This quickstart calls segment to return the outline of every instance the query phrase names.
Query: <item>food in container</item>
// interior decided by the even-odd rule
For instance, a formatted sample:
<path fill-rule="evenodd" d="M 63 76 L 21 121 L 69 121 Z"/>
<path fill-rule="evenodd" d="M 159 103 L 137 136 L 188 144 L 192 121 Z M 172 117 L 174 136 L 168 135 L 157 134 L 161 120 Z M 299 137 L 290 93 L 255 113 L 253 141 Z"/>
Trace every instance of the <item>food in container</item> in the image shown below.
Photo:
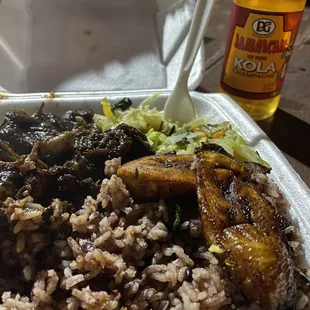
<path fill-rule="evenodd" d="M 235 108 L 228 116 L 226 106 L 235 105 L 222 95 L 204 95 L 193 93 L 193 98 L 197 106 L 199 115 L 203 118 L 185 128 L 163 123 L 158 112 L 149 108 L 147 104 L 161 107 L 167 96 L 156 96 L 155 102 L 148 101 L 138 110 L 128 110 L 129 100 L 115 95 L 103 100 L 103 113 L 100 106 L 102 95 L 82 98 L 57 98 L 46 101 L 45 106 L 33 118 L 20 111 L 8 115 L 4 129 L 11 132 L 7 138 L 13 150 L 9 150 L 7 143 L 2 145 L 2 156 L 7 155 L 4 165 L 22 171 L 27 180 L 9 179 L 14 182 L 18 197 L 7 198 L 4 202 L 4 224 L 3 229 L 8 237 L 2 244 L 7 264 L 12 264 L 22 280 L 17 287 L 8 275 L 4 284 L 19 290 L 21 295 L 7 292 L 2 296 L 4 305 L 28 308 L 34 307 L 39 303 L 60 307 L 74 306 L 87 308 L 98 307 L 117 309 L 122 305 L 134 309 L 140 309 L 151 304 L 154 308 L 159 306 L 174 307 L 215 307 L 248 304 L 221 267 L 221 256 L 226 250 L 220 242 L 205 243 L 202 231 L 209 235 L 205 225 L 207 219 L 200 220 L 196 199 L 190 196 L 184 199 L 184 191 L 178 194 L 181 198 L 172 197 L 162 200 L 163 194 L 139 202 L 137 198 L 133 199 L 130 183 L 145 178 L 143 165 L 135 168 L 129 182 L 122 173 L 125 168 L 145 159 L 145 166 L 159 168 L 158 163 L 150 161 L 156 151 L 162 156 L 188 159 L 175 166 L 171 160 L 165 160 L 172 172 L 179 167 L 188 173 L 195 197 L 195 171 L 201 171 L 200 180 L 204 179 L 204 167 L 213 171 L 211 167 L 203 165 L 197 168 L 193 160 L 213 158 L 211 162 L 219 163 L 217 157 L 223 155 L 222 162 L 234 163 L 231 169 L 240 182 L 244 182 L 236 169 L 242 169 L 244 160 L 255 162 L 251 169 L 257 169 L 253 181 L 267 200 L 265 207 L 285 215 L 287 203 L 274 184 L 265 174 L 271 165 L 273 180 L 282 179 L 278 184 L 292 205 L 293 222 L 301 227 L 301 233 L 306 232 L 306 225 L 302 226 L 308 215 L 297 218 L 293 216 L 309 199 L 309 192 L 273 145 L 239 108 Z M 287 296 L 276 295 L 280 300 L 270 304 L 270 309 L 292 302 L 302 308 L 308 301 L 300 286 L 297 294 L 287 286 Z M 29 113 L 40 106 L 41 99 L 8 100 L 3 113 L 15 107 L 26 107 Z M 97 114 L 94 118 L 103 130 L 92 124 L 92 114 L 88 111 L 69 112 L 61 119 L 43 113 L 52 111 L 62 114 L 72 107 L 92 107 Z M 28 150 L 14 148 L 14 133 L 22 126 L 27 129 L 23 141 Z M 211 141 L 216 145 L 221 154 L 202 149 L 201 155 L 195 151 L 195 145 Z M 31 150 L 31 143 L 40 140 L 40 136 L 32 136 L 39 132 L 49 135 L 50 139 L 40 142 Z M 282 233 L 290 234 L 295 228 L 283 219 Z M 288 249 L 298 250 L 297 240 L 291 239 Z M 142 94 L 131 97 L 136 103 L 148 96 Z M 225 171 L 216 171 L 224 187 Z M 149 183 L 144 182 L 144 189 L 138 188 L 142 193 L 147 192 Z M 238 124 L 246 141 L 235 131 Z M 115 110 L 128 108 L 122 115 Z M 307 239 L 303 244 L 307 258 Z M 293 186 L 287 186 L 286 181 L 290 184 L 291 180 L 296 180 Z M 51 176 L 53 183 L 43 183 Z M 167 152 L 174 152 L 179 154 L 162 155 Z M 101 178 L 105 178 L 101 183 L 93 182 Z M 83 202 L 84 194 L 94 197 L 89 197 Z M 199 201 L 202 209 L 208 207 Z M 19 158 L 24 151 L 28 156 Z M 283 173 L 290 178 L 280 178 Z M 252 301 L 254 296 L 245 295 Z M 226 264 L 234 263 L 229 258 Z M 171 144 L 165 141 L 171 137 Z M 177 174 L 171 173 L 172 180 Z M 34 182 L 39 177 L 42 182 Z M 259 156 L 253 149 L 261 152 Z M 228 195 L 225 199 L 233 199 Z"/>

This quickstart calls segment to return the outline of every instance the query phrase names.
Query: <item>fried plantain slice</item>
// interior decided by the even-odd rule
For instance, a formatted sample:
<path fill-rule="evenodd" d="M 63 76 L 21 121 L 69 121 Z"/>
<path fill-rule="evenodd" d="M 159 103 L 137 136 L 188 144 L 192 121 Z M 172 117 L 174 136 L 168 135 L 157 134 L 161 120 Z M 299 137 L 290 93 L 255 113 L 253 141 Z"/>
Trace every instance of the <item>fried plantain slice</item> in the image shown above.
<path fill-rule="evenodd" d="M 209 245 L 215 244 L 224 251 L 217 255 L 223 267 L 227 272 L 231 279 L 249 300 L 259 303 L 264 309 L 294 309 L 296 302 L 296 283 L 294 275 L 294 266 L 287 249 L 278 223 L 276 210 L 261 194 L 252 182 L 251 175 L 256 172 L 267 174 L 271 169 L 249 162 L 243 163 L 237 161 L 220 147 L 212 144 L 208 144 L 197 150 L 194 157 L 190 155 L 178 155 L 150 156 L 129 162 L 118 169 L 117 173 L 125 182 L 133 197 L 137 200 L 153 200 L 161 198 L 186 197 L 197 193 L 205 239 Z M 196 170 L 191 169 L 194 162 Z"/>
<path fill-rule="evenodd" d="M 134 198 L 138 201 L 152 200 L 163 198 L 171 198 L 181 196 L 190 196 L 196 194 L 196 172 L 190 169 L 194 160 L 192 155 L 157 155 L 153 156 L 147 156 L 127 163 L 117 170 L 117 175 L 123 179 Z M 257 171 L 266 174 L 270 169 L 254 163 L 241 163 L 237 161 L 222 148 L 215 144 L 206 144 L 196 152 L 200 156 L 204 157 L 206 161 L 211 167 L 215 169 L 215 176 L 222 187 L 229 186 L 232 176 L 226 173 L 230 171 L 233 173 L 238 174 L 240 178 L 245 179 L 249 178 L 253 172 Z"/>
<path fill-rule="evenodd" d="M 195 171 L 190 169 L 194 158 L 190 155 L 164 155 L 162 156 L 150 156 L 138 159 L 127 163 L 118 169 L 117 175 L 123 179 L 132 196 L 138 201 L 159 199 L 160 198 L 166 198 L 195 195 L 196 191 L 196 175 Z"/>
<path fill-rule="evenodd" d="M 223 236 L 222 245 L 224 252 L 221 258 L 225 269 L 233 282 L 239 286 L 244 295 L 253 301 L 258 303 L 265 309 L 293 309 L 296 304 L 296 288 L 294 272 L 294 265 L 289 256 L 288 250 L 283 243 L 280 236 L 276 234 L 266 234 L 260 229 L 250 224 L 240 224 L 240 225 L 229 227 L 223 231 Z"/>
<path fill-rule="evenodd" d="M 294 275 L 294 266 L 285 244 L 277 219 L 276 209 L 268 202 L 252 184 L 246 182 L 249 170 L 247 166 L 242 163 L 236 161 L 222 151 L 210 147 L 210 149 L 201 149 L 197 151 L 195 157 L 197 180 L 197 193 L 205 239 L 209 245 L 215 244 L 223 250 L 218 256 L 221 263 L 234 283 L 249 300 L 259 303 L 265 309 L 293 309 L 296 304 L 296 283 Z"/>

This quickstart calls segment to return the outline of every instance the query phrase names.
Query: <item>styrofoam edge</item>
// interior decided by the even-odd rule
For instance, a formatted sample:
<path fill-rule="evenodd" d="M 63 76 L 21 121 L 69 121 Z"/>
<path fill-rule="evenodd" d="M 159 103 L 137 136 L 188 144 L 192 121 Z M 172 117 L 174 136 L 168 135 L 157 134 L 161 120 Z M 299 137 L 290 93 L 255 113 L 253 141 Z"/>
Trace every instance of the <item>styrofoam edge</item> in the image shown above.
<path fill-rule="evenodd" d="M 12 93 L 7 91 L 0 86 L 0 99 L 14 99 L 18 98 L 20 99 L 32 97 L 30 98 L 58 98 L 63 97 L 61 98 L 76 96 L 81 96 L 85 97 L 103 94 L 116 94 L 114 95 L 125 93 L 122 91 L 107 91 L 83 92 L 57 92 L 49 91 L 51 92 L 31 93 Z M 200 84 L 203 79 L 204 73 L 203 66 L 204 64 L 203 59 L 201 59 L 199 68 L 202 70 L 198 71 L 192 76 L 193 78 L 189 82 L 188 87 L 190 91 L 194 91 Z M 126 93 L 136 94 L 136 92 L 141 93 L 141 92 L 146 93 L 152 93 L 156 92 L 168 91 L 170 90 L 166 89 L 140 90 L 127 90 Z"/>
<path fill-rule="evenodd" d="M 123 91 L 106 91 L 84 92 L 54 92 L 28 93 L 12 93 L 5 91 L 0 91 L 0 103 L 3 101 L 7 102 L 11 100 L 25 100 L 48 99 L 60 99 L 58 98 L 67 99 L 81 97 L 85 98 L 85 97 L 89 98 L 90 97 L 94 98 L 98 97 L 109 96 L 124 96 L 125 93 L 127 96 L 142 95 L 158 93 L 166 94 L 164 93 L 169 93 L 172 91 L 165 89 L 155 89 L 153 90 L 129 90 L 125 92 Z M 192 83 L 192 88 L 196 88 L 198 87 L 203 76 L 202 72 L 198 75 L 200 79 Z"/>
<path fill-rule="evenodd" d="M 6 103 L 13 100 L 34 100 L 41 99 L 39 100 L 46 99 L 68 99 L 66 100 L 81 98 L 93 98 L 93 99 L 102 97 L 111 96 L 135 96 L 152 95 L 156 93 L 167 94 L 171 93 L 171 91 L 164 89 L 154 89 L 150 90 L 139 90 L 117 91 L 106 91 L 84 92 L 53 92 L 31 93 L 25 93 L 17 94 L 19 93 L 0 92 L 0 102 Z"/>

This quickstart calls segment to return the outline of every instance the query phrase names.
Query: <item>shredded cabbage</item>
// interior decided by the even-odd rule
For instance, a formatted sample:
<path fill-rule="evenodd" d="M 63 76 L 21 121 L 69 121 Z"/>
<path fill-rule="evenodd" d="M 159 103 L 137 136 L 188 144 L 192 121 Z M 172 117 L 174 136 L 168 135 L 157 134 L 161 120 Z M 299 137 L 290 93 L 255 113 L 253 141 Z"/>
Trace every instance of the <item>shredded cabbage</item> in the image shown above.
<path fill-rule="evenodd" d="M 269 167 L 268 163 L 261 158 L 260 155 L 249 147 L 246 142 L 239 134 L 237 129 L 233 129 L 229 122 L 224 122 L 217 124 L 213 124 L 204 119 L 200 118 L 195 119 L 180 127 L 174 123 L 163 121 L 163 113 L 155 108 L 150 108 L 150 103 L 154 101 L 158 98 L 159 94 L 155 95 L 145 100 L 136 108 L 131 107 L 124 111 L 117 110 L 112 112 L 111 106 L 106 97 L 102 101 L 103 115 L 95 114 L 93 119 L 96 125 L 104 131 L 117 125 L 123 123 L 132 126 L 145 133 L 149 142 L 156 154 L 165 154 L 173 152 L 177 154 L 193 154 L 195 150 L 203 144 L 209 142 L 217 144 L 224 148 L 226 152 L 230 154 L 240 161 L 251 161 Z"/>

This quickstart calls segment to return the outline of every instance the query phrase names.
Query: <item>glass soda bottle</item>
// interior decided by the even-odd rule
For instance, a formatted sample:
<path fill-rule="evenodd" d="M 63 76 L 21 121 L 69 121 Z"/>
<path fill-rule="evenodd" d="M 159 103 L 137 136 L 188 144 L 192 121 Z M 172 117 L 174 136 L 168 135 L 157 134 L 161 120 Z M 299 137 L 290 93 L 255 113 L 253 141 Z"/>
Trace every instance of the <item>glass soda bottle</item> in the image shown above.
<path fill-rule="evenodd" d="M 272 116 L 275 112 L 278 106 L 280 98 L 280 93 L 284 80 L 289 60 L 291 56 L 294 43 L 305 6 L 306 0 L 233 0 L 233 5 L 224 61 L 224 66 L 220 83 L 219 92 L 228 94 L 233 99 L 255 120 L 261 120 Z"/>

